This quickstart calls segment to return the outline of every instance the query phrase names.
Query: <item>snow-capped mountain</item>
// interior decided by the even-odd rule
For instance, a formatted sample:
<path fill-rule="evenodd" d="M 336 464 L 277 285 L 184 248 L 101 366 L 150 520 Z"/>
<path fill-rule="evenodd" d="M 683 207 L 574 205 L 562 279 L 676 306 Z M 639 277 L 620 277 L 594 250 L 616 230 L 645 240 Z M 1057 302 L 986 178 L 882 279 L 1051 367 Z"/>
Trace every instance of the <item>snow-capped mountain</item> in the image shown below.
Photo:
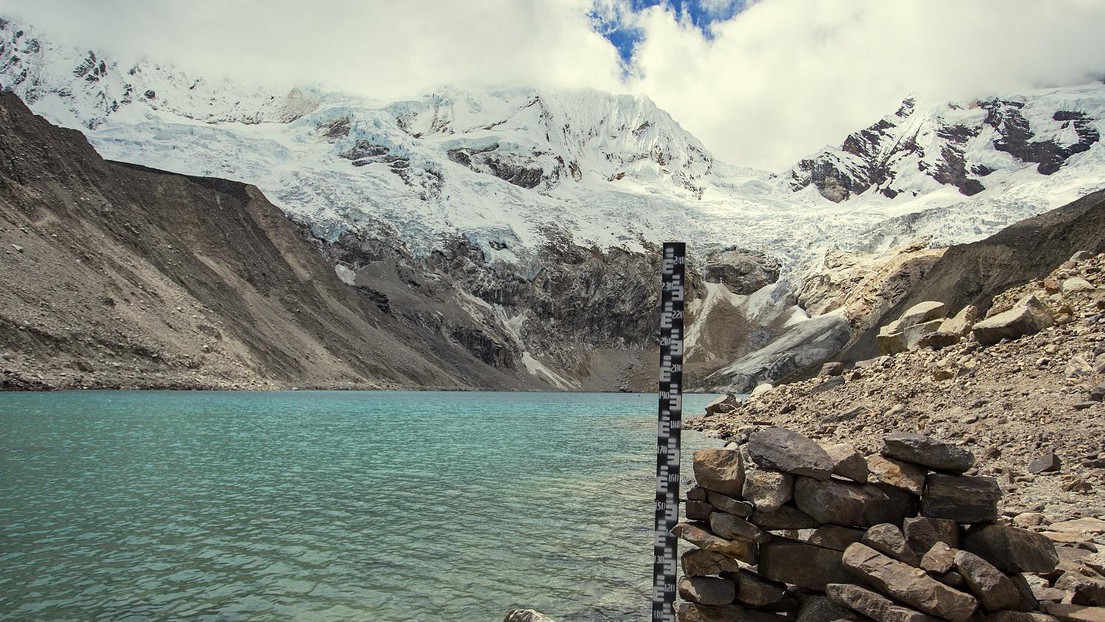
<path fill-rule="evenodd" d="M 554 92 L 523 88 L 478 91 L 448 86 L 409 100 L 388 102 L 306 87 L 286 91 L 189 75 L 173 67 L 149 63 L 121 64 L 104 54 L 53 43 L 23 25 L 0 20 L 0 83 L 53 123 L 82 130 L 105 158 L 191 175 L 235 179 L 258 186 L 270 200 L 337 250 L 338 273 L 352 285 L 366 264 L 358 240 L 384 239 L 416 258 L 438 253 L 464 264 L 464 273 L 451 272 L 486 317 L 495 319 L 498 338 L 526 346 L 519 313 L 529 313 L 525 295 L 551 259 L 566 254 L 546 250 L 551 246 L 635 252 L 664 239 L 687 239 L 699 265 L 726 248 L 761 253 L 780 279 L 752 301 L 747 292 L 714 296 L 722 303 L 701 305 L 696 322 L 731 321 L 734 313 L 755 327 L 757 345 L 805 319 L 802 310 L 763 315 L 764 304 L 788 307 L 804 281 L 828 269 L 822 262 L 828 250 L 875 254 L 927 237 L 934 246 L 977 240 L 1015 221 L 1058 207 L 1105 185 L 1105 85 L 1097 83 L 949 104 L 906 100 L 897 112 L 777 175 L 720 162 L 699 141 L 646 97 L 586 91 Z M 493 266 L 514 266 L 508 279 Z M 727 353 L 701 357 L 722 363 Z"/>

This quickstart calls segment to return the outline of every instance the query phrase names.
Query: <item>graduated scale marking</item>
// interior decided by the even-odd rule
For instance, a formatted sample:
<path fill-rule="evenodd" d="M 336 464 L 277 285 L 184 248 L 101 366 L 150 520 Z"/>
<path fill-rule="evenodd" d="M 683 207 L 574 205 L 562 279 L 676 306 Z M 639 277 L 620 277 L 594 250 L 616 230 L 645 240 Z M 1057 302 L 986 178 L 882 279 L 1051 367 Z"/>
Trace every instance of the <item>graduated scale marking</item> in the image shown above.
<path fill-rule="evenodd" d="M 659 391 L 653 579 L 651 619 L 656 622 L 676 622 L 674 606 L 677 590 L 677 539 L 671 532 L 678 522 L 679 514 L 680 443 L 681 437 L 684 302 L 685 243 L 664 243 L 663 248 Z"/>

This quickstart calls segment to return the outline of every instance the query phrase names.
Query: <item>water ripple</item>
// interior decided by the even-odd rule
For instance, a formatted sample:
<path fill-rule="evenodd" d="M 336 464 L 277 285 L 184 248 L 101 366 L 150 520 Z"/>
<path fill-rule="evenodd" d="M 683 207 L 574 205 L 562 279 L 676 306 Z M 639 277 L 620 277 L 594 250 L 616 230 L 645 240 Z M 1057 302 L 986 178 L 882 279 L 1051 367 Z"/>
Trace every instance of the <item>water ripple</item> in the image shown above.
<path fill-rule="evenodd" d="M 228 622 L 251 620 L 492 621 L 514 606 L 536 607 L 563 621 L 626 621 L 646 618 L 650 578 L 655 396 L 644 395 L 353 393 L 106 393 L 0 394 L 0 620 L 194 620 Z M 686 410 L 699 413 L 708 396 L 688 396 Z M 688 433 L 685 451 L 711 442 Z"/>

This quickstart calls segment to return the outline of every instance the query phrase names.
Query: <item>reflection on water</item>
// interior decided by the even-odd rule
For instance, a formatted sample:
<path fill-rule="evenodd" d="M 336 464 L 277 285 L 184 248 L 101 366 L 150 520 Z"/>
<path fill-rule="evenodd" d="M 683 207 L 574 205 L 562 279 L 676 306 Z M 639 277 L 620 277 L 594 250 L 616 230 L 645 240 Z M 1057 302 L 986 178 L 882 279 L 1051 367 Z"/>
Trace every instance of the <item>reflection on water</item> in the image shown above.
<path fill-rule="evenodd" d="M 640 620 L 647 615 L 652 553 L 651 538 L 656 399 L 655 395 L 323 392 L 255 393 L 88 392 L 44 394 L 0 394 L 0 620 L 371 620 L 376 621 L 499 620 L 513 606 L 534 607 L 560 620 Z M 687 431 L 684 435 L 686 475 L 691 449 L 717 443 Z M 697 416 L 711 396 L 686 396 L 685 412 Z"/>

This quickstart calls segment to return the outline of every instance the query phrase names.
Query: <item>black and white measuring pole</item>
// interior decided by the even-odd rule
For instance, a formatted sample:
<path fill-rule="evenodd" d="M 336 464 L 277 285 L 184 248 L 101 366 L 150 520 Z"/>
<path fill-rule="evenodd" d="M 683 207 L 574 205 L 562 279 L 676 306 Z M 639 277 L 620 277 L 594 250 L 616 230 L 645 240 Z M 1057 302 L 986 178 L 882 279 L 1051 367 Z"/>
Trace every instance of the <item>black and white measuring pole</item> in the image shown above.
<path fill-rule="evenodd" d="M 674 607 L 677 590 L 677 538 L 671 534 L 679 519 L 680 444 L 681 438 L 684 292 L 685 243 L 664 243 L 663 250 L 660 351 L 659 406 L 657 445 L 656 492 L 652 608 L 652 621 L 657 622 L 676 622 Z"/>

